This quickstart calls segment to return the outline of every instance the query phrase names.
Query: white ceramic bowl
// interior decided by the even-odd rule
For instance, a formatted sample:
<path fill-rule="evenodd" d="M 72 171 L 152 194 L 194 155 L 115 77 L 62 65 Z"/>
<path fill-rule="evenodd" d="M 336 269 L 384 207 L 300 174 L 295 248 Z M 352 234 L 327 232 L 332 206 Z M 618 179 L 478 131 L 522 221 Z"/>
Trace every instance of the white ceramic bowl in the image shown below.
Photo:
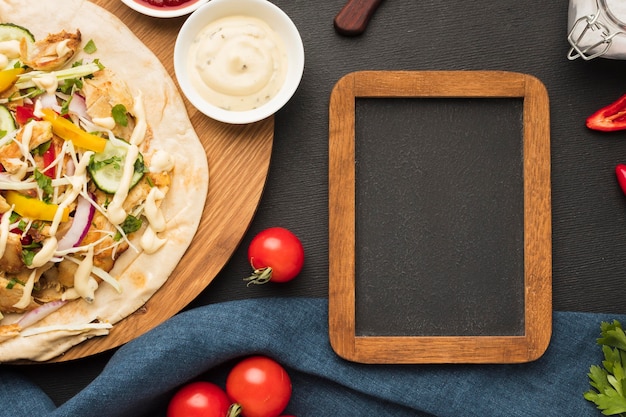
<path fill-rule="evenodd" d="M 142 1 L 136 0 L 122 0 L 122 2 L 132 9 L 145 15 L 153 17 L 168 18 L 178 17 L 190 14 L 201 6 L 210 0 L 191 0 L 179 7 L 161 7 L 163 8 L 155 7 L 151 7 Z"/>
<path fill-rule="evenodd" d="M 268 0 L 211 0 L 192 13 L 183 25 L 176 40 L 174 52 L 174 66 L 177 80 L 183 93 L 193 106 L 205 115 L 222 122 L 233 124 L 246 124 L 262 120 L 274 114 L 289 101 L 297 89 L 301 80 L 304 68 L 304 50 L 302 40 L 297 28 L 287 14 Z M 219 107 L 203 98 L 194 87 L 189 76 L 189 48 L 199 32 L 211 22 L 225 17 L 242 15 L 260 19 L 269 25 L 284 42 L 287 55 L 287 67 L 286 80 L 276 95 L 264 104 L 252 110 L 232 111 Z"/>

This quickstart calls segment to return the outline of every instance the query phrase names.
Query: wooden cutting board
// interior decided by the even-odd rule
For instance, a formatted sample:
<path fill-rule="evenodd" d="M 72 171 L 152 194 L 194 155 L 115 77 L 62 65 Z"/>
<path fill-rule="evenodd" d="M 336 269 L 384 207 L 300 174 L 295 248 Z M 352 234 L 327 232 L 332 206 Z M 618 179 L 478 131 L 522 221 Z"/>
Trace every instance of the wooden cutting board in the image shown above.
<path fill-rule="evenodd" d="M 180 263 L 163 287 L 139 311 L 115 325 L 109 336 L 90 339 L 51 361 L 56 362 L 66 361 L 93 355 L 121 345 L 146 332 L 177 313 L 203 291 L 223 267 L 239 244 L 252 219 L 263 191 L 269 166 L 273 142 L 274 122 L 273 117 L 257 123 L 246 125 L 228 125 L 210 119 L 191 106 L 185 98 L 185 105 L 193 125 L 206 151 L 209 168 L 209 191 L 200 225 L 193 242 Z M 174 80 L 173 53 L 176 36 L 186 17 L 167 19 L 147 17 L 132 10 L 119 1 L 103 0 L 93 0 L 99 5 L 116 15 L 157 55 Z"/>

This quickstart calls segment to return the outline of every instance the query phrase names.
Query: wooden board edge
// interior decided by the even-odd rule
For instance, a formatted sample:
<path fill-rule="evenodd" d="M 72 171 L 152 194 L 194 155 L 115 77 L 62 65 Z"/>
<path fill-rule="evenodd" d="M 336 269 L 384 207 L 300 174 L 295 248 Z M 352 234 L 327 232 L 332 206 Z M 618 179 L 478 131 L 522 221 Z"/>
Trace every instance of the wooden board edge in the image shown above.
<path fill-rule="evenodd" d="M 535 360 L 545 352 L 551 339 L 552 321 L 552 238 L 551 211 L 551 170 L 549 98 L 546 88 L 539 80 L 526 74 L 526 88 L 523 113 L 524 133 L 524 249 L 526 300 L 525 330 L 529 345 L 529 360 Z"/>
<path fill-rule="evenodd" d="M 354 75 L 350 74 L 341 79 L 335 86 L 332 92 L 329 107 L 329 314 L 330 344 L 340 356 L 350 359 L 354 353 L 355 315 L 355 266 L 354 262 L 355 242 L 355 171 L 354 161 L 355 155 L 355 120 Z"/>

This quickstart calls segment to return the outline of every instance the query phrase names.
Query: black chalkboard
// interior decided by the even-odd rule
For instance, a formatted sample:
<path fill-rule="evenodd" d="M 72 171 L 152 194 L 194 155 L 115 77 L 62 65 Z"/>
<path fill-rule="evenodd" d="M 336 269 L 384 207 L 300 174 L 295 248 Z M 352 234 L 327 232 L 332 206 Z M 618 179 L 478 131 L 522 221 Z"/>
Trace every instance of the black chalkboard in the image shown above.
<path fill-rule="evenodd" d="M 413 98 L 394 99 L 378 98 L 358 98 L 356 102 L 356 331 L 357 335 L 522 335 L 524 331 L 524 271 L 523 240 L 524 236 L 523 183 L 523 100 L 519 98 L 467 99 L 443 98 L 439 99 Z"/>

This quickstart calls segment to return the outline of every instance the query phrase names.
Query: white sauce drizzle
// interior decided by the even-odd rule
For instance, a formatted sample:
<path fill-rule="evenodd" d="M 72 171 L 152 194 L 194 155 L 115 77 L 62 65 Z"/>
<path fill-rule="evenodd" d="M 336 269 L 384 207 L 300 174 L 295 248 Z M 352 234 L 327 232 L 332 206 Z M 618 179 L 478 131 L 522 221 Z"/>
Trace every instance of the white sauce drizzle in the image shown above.
<path fill-rule="evenodd" d="M 159 151 L 155 152 L 151 159 L 150 166 L 150 172 L 157 173 L 168 172 L 173 170 L 175 164 L 174 159 L 170 154 L 162 150 L 157 150 Z"/>
<path fill-rule="evenodd" d="M 161 238 L 158 237 L 157 232 L 153 229 L 151 225 L 148 225 L 142 236 L 140 240 L 140 244 L 142 248 L 145 252 L 149 254 L 154 253 L 160 249 L 167 241 L 167 239 Z"/>
<path fill-rule="evenodd" d="M 29 268 L 34 269 L 38 268 L 44 265 L 53 258 L 55 252 L 58 244 L 57 238 L 54 236 L 45 239 L 41 248 L 35 255 L 32 260 L 32 262 Z"/>
<path fill-rule="evenodd" d="M 67 46 L 69 42 L 69 39 L 65 39 L 57 44 L 56 47 L 56 52 L 58 57 L 62 57 L 68 54 L 73 53 L 73 51 Z"/>
<path fill-rule="evenodd" d="M 10 59 L 18 58 L 20 55 L 20 41 L 16 40 L 9 40 L 0 42 L 0 53 L 4 55 Z"/>
<path fill-rule="evenodd" d="M 24 286 L 23 291 L 21 297 L 19 301 L 12 306 L 18 309 L 23 309 L 27 308 L 31 301 L 31 297 L 37 271 L 33 270 L 29 276 L 28 280 Z"/>
<path fill-rule="evenodd" d="M 92 121 L 94 124 L 100 127 L 110 130 L 114 129 L 116 125 L 116 123 L 113 117 L 104 117 L 100 118 L 93 118 Z"/>
<path fill-rule="evenodd" d="M 74 202 L 80 193 L 84 185 L 87 181 L 86 174 L 86 167 L 93 153 L 92 151 L 86 151 L 76 167 L 74 175 L 67 178 L 72 186 L 70 191 L 66 193 L 66 197 L 59 205 L 52 223 L 50 227 L 50 234 L 55 235 L 62 219 L 63 212 Z"/>
<path fill-rule="evenodd" d="M 113 224 L 118 225 L 122 223 L 128 215 L 122 206 L 128 195 L 132 178 L 134 171 L 134 164 L 139 152 L 137 145 L 131 144 L 128 149 L 123 169 L 123 172 L 119 187 L 114 196 L 107 209 L 108 218 Z"/>
<path fill-rule="evenodd" d="M 139 145 L 144 141 L 147 130 L 147 123 L 143 101 L 143 96 L 141 92 L 134 98 L 133 113 L 136 119 L 136 123 L 133 131 L 130 138 L 129 142 L 135 145 Z"/>
<path fill-rule="evenodd" d="M 32 79 L 32 80 L 39 89 L 45 90 L 49 94 L 54 94 L 58 87 L 58 80 L 56 76 L 52 74 L 43 74 Z"/>
<path fill-rule="evenodd" d="M 141 93 L 134 98 L 133 112 L 136 118 L 136 125 L 131 135 L 130 142 L 124 164 L 122 176 L 118 190 L 115 193 L 113 199 L 109 204 L 107 210 L 107 218 L 115 225 L 119 225 L 126 219 L 127 214 L 122 206 L 128 195 L 134 171 L 134 164 L 139 154 L 138 145 L 142 143 L 145 137 L 147 126 L 144 107 Z"/>
<path fill-rule="evenodd" d="M 3 214 L 0 221 L 0 258 L 2 258 L 6 249 L 6 246 L 8 239 L 10 224 L 10 218 L 13 211 L 13 207 Z"/>
<path fill-rule="evenodd" d="M 150 225 L 155 232 L 161 232 L 165 230 L 166 226 L 166 222 L 164 217 L 161 211 L 157 205 L 157 201 L 162 200 L 165 196 L 163 192 L 159 189 L 157 187 L 153 187 L 148 194 L 144 205 L 145 215 Z"/>
<path fill-rule="evenodd" d="M 4 54 L 0 53 L 0 70 L 3 69 L 5 69 L 9 64 L 9 58 Z"/>
<path fill-rule="evenodd" d="M 79 264 L 74 276 L 74 288 L 76 291 L 86 302 L 90 303 L 94 302 L 95 292 L 98 286 L 97 282 L 91 277 L 91 272 L 93 268 L 93 259 L 94 251 L 93 246 L 89 246 L 84 258 Z"/>

